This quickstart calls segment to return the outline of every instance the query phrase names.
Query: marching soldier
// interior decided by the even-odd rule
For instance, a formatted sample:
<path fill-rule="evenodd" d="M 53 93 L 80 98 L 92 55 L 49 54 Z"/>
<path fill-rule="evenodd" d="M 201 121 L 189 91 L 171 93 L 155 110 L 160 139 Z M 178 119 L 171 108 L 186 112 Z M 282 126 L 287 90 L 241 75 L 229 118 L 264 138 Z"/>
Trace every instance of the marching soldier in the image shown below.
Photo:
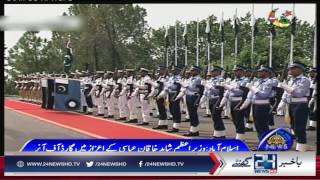
<path fill-rule="evenodd" d="M 204 96 L 203 95 L 200 101 L 200 104 L 199 104 L 201 108 L 202 109 L 206 109 L 206 113 L 204 117 L 209 117 L 211 116 L 209 104 L 209 98 L 207 92 L 209 91 L 205 91 Z M 205 88 L 206 86 L 206 85 L 211 78 L 211 73 L 209 70 L 206 75 L 206 79 L 202 79 L 201 85 L 202 84 Z"/>
<path fill-rule="evenodd" d="M 128 104 L 129 114 L 129 120 L 126 121 L 126 123 L 136 123 L 138 122 L 137 118 L 138 110 L 137 106 L 138 102 L 137 94 L 134 94 L 134 84 L 136 81 L 136 79 L 134 77 L 134 70 L 132 69 L 126 69 L 127 77 L 126 85 L 124 91 L 123 89 L 123 94 L 125 91 L 128 101 L 127 99 Z M 121 93 L 120 95 L 122 95 Z"/>
<path fill-rule="evenodd" d="M 97 108 L 97 116 L 104 116 L 104 107 L 103 98 L 103 94 L 101 94 L 103 87 L 102 85 L 103 81 L 103 77 L 104 71 L 96 71 L 97 76 L 91 92 L 90 95 L 93 94 L 95 98 L 94 97 Z"/>
<path fill-rule="evenodd" d="M 127 79 L 126 78 L 124 75 L 124 71 L 122 70 L 118 70 L 118 79 L 116 83 L 115 96 L 118 100 L 119 117 L 120 118 L 116 120 L 127 120 L 129 110 L 128 108 L 128 104 L 126 95 L 124 91 L 125 91 L 125 87 Z"/>
<path fill-rule="evenodd" d="M 101 93 L 104 97 L 104 101 L 106 105 L 107 109 L 107 113 L 108 115 L 104 117 L 107 118 L 114 118 L 115 106 L 115 102 L 116 100 L 113 94 L 113 90 L 114 90 L 116 84 L 115 83 L 113 77 L 113 72 L 111 71 L 107 71 L 104 78 L 103 83 L 103 88 Z"/>
<path fill-rule="evenodd" d="M 148 74 L 149 70 L 145 68 L 141 68 L 140 70 L 141 74 L 141 77 L 139 82 L 135 83 L 136 90 L 135 88 L 135 94 L 139 93 L 140 97 L 141 108 L 142 114 L 142 119 L 143 119 L 142 123 L 138 124 L 139 125 L 149 125 L 150 119 L 151 119 L 150 112 L 150 102 L 148 98 L 148 97 L 151 92 L 151 87 L 152 87 L 151 83 L 151 79 L 149 75 Z"/>
<path fill-rule="evenodd" d="M 316 94 L 317 88 L 316 90 L 317 73 L 317 69 L 315 68 L 310 68 L 309 73 L 309 79 L 311 83 L 310 88 L 309 105 L 309 125 L 307 129 L 307 130 L 312 131 L 316 130 L 317 123 L 316 112 Z"/>
<path fill-rule="evenodd" d="M 279 105 L 277 109 L 283 109 L 287 103 L 289 106 L 290 123 L 295 135 L 297 143 L 296 148 L 297 151 L 306 151 L 307 149 L 306 142 L 307 144 L 306 133 L 306 127 L 308 119 L 308 111 L 309 113 L 308 104 L 308 98 L 310 91 L 310 80 L 306 77 L 303 74 L 305 70 L 306 66 L 302 63 L 298 62 L 294 62 L 294 63 L 288 66 L 288 74 L 292 76 L 292 79 L 288 83 L 288 85 L 284 83 L 279 83 L 279 87 L 284 89 L 284 93 L 282 97 L 282 100 Z"/>
<path fill-rule="evenodd" d="M 181 121 L 180 100 L 180 99 L 175 100 L 175 99 L 179 93 L 179 92 L 181 88 L 181 78 L 180 73 L 182 69 L 180 68 L 182 67 L 175 66 L 172 70 L 172 75 L 173 76 L 169 77 L 168 81 L 165 85 L 164 90 L 159 94 L 158 99 L 165 99 L 168 94 L 169 104 L 169 108 L 171 115 L 172 113 L 173 125 L 172 130 L 166 131 L 169 132 L 173 133 L 175 132 L 179 132 L 180 125 Z M 166 130 L 168 127 L 169 126 L 166 126 Z"/>
<path fill-rule="evenodd" d="M 224 81 L 223 76 L 222 78 L 221 73 L 224 69 L 218 66 L 213 66 L 213 67 L 210 72 L 209 71 L 211 77 L 208 81 L 205 89 L 207 96 L 209 100 L 209 104 L 211 115 L 213 121 L 213 125 L 214 129 L 213 138 L 225 138 L 225 127 L 223 121 L 221 117 L 222 109 L 220 108 L 216 108 L 220 105 L 219 104 L 223 97 L 224 89 L 221 85 Z"/>
<path fill-rule="evenodd" d="M 85 71 L 82 71 L 83 77 L 81 80 L 84 86 L 84 90 L 83 93 L 85 97 L 85 101 L 84 104 L 87 105 L 85 109 L 87 110 L 83 112 L 87 114 L 88 115 L 92 115 L 93 111 L 93 104 L 92 95 L 90 93 L 93 88 L 93 85 L 92 78 L 89 72 Z"/>
<path fill-rule="evenodd" d="M 245 86 L 248 82 L 244 75 L 245 69 L 243 66 L 237 65 L 233 68 L 235 79 L 231 81 L 230 85 L 226 84 L 222 84 L 225 90 L 224 96 L 222 100 L 221 101 L 219 108 L 223 108 L 226 104 L 228 100 L 230 103 L 230 110 L 233 123 L 235 125 L 236 133 L 236 139 L 244 140 L 245 129 L 244 116 L 244 111 L 237 111 L 236 112 L 235 107 L 240 105 L 243 99 L 243 96 L 246 96 L 244 91 L 239 87 L 241 87 Z"/>
<path fill-rule="evenodd" d="M 182 108 L 186 115 L 185 116 L 185 121 L 182 122 L 190 122 L 190 118 L 186 102 L 186 95 L 184 95 L 182 99 L 183 108 Z M 186 70 L 185 75 L 182 80 L 182 84 L 187 84 L 190 82 L 192 75 L 191 77 L 191 72 L 188 70 Z"/>
<path fill-rule="evenodd" d="M 190 129 L 189 133 L 185 134 L 183 135 L 191 137 L 194 136 L 199 136 L 199 120 L 197 111 L 201 97 L 203 94 L 204 88 L 201 84 L 201 78 L 199 74 L 200 74 L 201 68 L 197 66 L 192 66 L 192 68 L 190 69 L 192 77 L 189 83 L 184 85 L 181 91 L 175 101 L 180 99 L 185 93 L 186 95 L 186 102 L 190 117 Z"/>
<path fill-rule="evenodd" d="M 252 110 L 255 128 L 256 129 L 259 140 L 262 140 L 264 134 L 268 131 L 269 131 L 269 125 L 272 114 L 273 113 L 270 113 L 271 108 L 270 107 L 270 99 L 272 92 L 273 83 L 271 79 L 270 78 L 270 73 L 272 73 L 272 69 L 268 68 L 270 67 L 265 67 L 261 66 L 257 71 L 257 75 L 259 79 L 257 81 L 250 83 L 249 83 L 245 86 L 250 90 L 247 96 L 247 98 L 238 110 L 238 111 L 242 111 L 246 109 L 249 105 L 251 101 L 252 105 Z"/>
<path fill-rule="evenodd" d="M 160 96 L 161 92 L 165 89 L 168 79 L 166 75 L 167 74 L 167 70 L 166 66 L 160 65 L 159 64 L 158 69 L 159 76 L 156 82 L 152 83 L 152 84 L 154 88 L 154 92 L 150 94 L 155 94 L 158 112 L 159 112 L 159 119 L 158 126 L 152 128 L 155 129 L 168 129 L 168 125 L 167 114 L 165 104 L 165 99 L 167 98 Z"/>

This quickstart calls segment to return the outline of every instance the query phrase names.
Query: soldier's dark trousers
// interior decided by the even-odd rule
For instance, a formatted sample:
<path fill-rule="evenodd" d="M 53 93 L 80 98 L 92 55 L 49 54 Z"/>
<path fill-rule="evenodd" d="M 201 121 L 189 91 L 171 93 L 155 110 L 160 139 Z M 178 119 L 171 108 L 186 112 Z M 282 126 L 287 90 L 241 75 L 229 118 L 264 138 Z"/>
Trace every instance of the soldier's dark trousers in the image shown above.
<path fill-rule="evenodd" d="M 181 117 L 180 104 L 180 100 L 176 100 L 178 101 L 169 101 L 169 108 L 171 115 L 172 113 L 173 122 L 176 123 L 180 123 L 181 121 Z M 169 92 L 169 100 L 173 99 L 174 94 L 170 94 Z"/>
<path fill-rule="evenodd" d="M 269 126 L 270 116 L 272 116 L 273 115 L 269 113 L 270 109 L 270 104 L 262 104 L 256 105 L 258 104 L 253 104 L 253 113 L 254 123 L 257 133 L 259 140 L 261 140 L 262 139 L 264 134 L 268 131 L 269 131 Z"/>
<path fill-rule="evenodd" d="M 236 132 L 236 133 L 243 134 L 245 133 L 245 127 L 244 116 L 245 112 L 243 111 L 235 111 L 233 110 L 234 108 L 240 101 L 232 101 L 230 104 L 230 109 L 232 120 L 235 126 Z"/>
<path fill-rule="evenodd" d="M 160 117 L 159 119 L 161 120 L 165 120 L 167 119 L 167 115 L 165 106 L 165 102 L 164 98 L 159 98 L 161 99 L 157 99 L 156 101 Z M 180 118 L 181 120 L 181 117 Z"/>
<path fill-rule="evenodd" d="M 316 111 L 313 111 L 314 107 L 314 105 L 316 104 L 312 103 L 309 109 L 309 120 L 311 121 L 315 121 L 316 123 L 317 120 L 316 115 Z"/>
<path fill-rule="evenodd" d="M 186 99 L 187 107 L 189 113 L 190 119 L 190 125 L 194 127 L 197 127 L 199 125 L 199 121 L 197 111 L 198 105 L 197 107 L 195 103 L 198 97 L 199 96 L 193 95 L 186 95 Z"/>
<path fill-rule="evenodd" d="M 87 105 L 89 108 L 93 108 L 93 106 L 92 97 L 90 96 L 85 96 L 85 98 Z"/>
<path fill-rule="evenodd" d="M 299 103 L 295 104 L 290 104 L 289 107 L 289 113 L 291 120 L 291 127 L 294 131 L 296 139 L 298 143 L 305 144 L 307 143 L 306 136 L 306 127 L 308 119 L 308 114 L 309 110 L 308 105 L 307 103 Z"/>
<path fill-rule="evenodd" d="M 219 99 L 209 99 L 209 106 L 211 114 L 211 115 L 213 122 L 214 130 L 221 131 L 225 130 L 225 127 L 223 121 L 221 117 L 221 114 L 222 110 L 220 109 L 216 109 L 216 106 L 219 106 L 219 101 L 218 104 L 216 104 Z"/>

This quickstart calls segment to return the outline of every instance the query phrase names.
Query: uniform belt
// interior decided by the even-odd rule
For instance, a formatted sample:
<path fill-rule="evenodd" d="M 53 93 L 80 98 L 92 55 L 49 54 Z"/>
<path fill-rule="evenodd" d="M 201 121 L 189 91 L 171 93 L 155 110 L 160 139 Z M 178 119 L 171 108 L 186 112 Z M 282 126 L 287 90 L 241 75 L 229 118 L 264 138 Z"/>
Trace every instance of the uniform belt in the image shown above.
<path fill-rule="evenodd" d="M 230 100 L 233 101 L 241 101 L 242 99 L 242 97 L 230 97 Z"/>
<path fill-rule="evenodd" d="M 210 94 L 209 99 L 218 99 L 220 97 L 218 96 L 211 95 Z"/>
<path fill-rule="evenodd" d="M 254 99 L 253 104 L 268 104 L 271 102 L 268 100 L 255 100 Z"/>
<path fill-rule="evenodd" d="M 186 95 L 193 96 L 197 95 L 197 93 L 193 92 L 187 92 Z"/>
<path fill-rule="evenodd" d="M 139 90 L 140 95 L 141 94 L 148 93 L 148 90 Z"/>
<path fill-rule="evenodd" d="M 293 103 L 304 102 L 308 102 L 308 101 L 307 97 L 302 97 L 304 98 L 291 98 L 291 101 L 289 101 Z"/>

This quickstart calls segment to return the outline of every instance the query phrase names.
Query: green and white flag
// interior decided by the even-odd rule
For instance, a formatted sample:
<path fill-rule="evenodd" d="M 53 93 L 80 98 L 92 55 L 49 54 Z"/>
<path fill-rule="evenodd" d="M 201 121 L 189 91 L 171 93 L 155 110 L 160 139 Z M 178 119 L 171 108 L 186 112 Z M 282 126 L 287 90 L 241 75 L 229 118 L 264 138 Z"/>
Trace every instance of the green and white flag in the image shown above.
<path fill-rule="evenodd" d="M 207 41 L 210 45 L 210 24 L 209 17 L 207 20 L 205 32 L 207 35 Z"/>
<path fill-rule="evenodd" d="M 224 23 L 223 16 L 220 21 L 219 31 L 220 33 L 220 38 L 221 42 L 224 42 Z"/>
<path fill-rule="evenodd" d="M 186 22 L 183 34 L 184 44 L 186 47 L 188 45 L 187 34 L 187 24 Z"/>
<path fill-rule="evenodd" d="M 258 24 L 254 16 L 255 15 L 251 15 L 251 23 L 250 24 L 252 28 L 252 30 L 254 34 L 254 36 L 256 36 L 258 32 Z"/>
<path fill-rule="evenodd" d="M 234 16 L 234 20 L 233 25 L 235 36 L 236 38 L 238 36 L 240 28 L 240 22 L 239 18 L 235 15 Z"/>
<path fill-rule="evenodd" d="M 165 42 L 165 47 L 168 48 L 169 44 L 169 40 L 168 31 L 168 27 L 166 27 L 165 36 L 164 34 Z"/>
<path fill-rule="evenodd" d="M 70 37 L 69 35 L 69 39 L 66 45 L 66 55 L 64 57 L 64 71 L 66 74 L 70 74 L 70 70 L 72 66 L 73 60 L 73 55 L 71 45 Z"/>

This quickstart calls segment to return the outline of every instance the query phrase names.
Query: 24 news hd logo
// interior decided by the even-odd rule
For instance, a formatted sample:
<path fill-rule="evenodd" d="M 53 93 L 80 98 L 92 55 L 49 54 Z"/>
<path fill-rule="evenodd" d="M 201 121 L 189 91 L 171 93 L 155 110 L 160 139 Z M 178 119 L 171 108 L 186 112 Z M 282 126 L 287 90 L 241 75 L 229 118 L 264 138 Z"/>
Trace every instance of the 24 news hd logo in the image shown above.
<path fill-rule="evenodd" d="M 276 174 L 277 172 L 277 154 L 254 154 L 254 172 L 258 174 Z"/>

